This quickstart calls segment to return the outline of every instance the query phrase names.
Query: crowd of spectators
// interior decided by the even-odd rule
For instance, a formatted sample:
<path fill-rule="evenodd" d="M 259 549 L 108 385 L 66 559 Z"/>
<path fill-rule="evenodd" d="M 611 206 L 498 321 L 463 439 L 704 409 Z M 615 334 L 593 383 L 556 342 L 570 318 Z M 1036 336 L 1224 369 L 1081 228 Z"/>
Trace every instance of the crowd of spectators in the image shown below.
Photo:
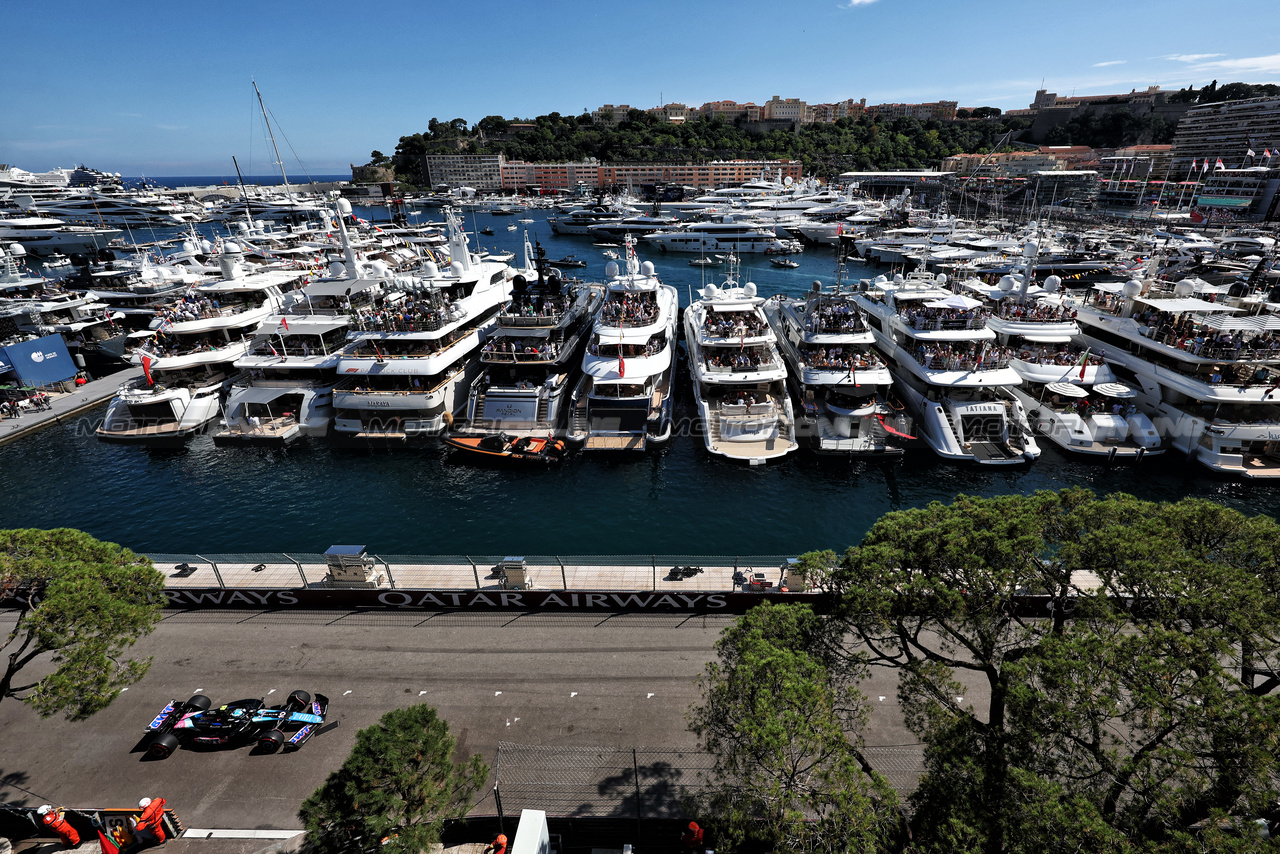
<path fill-rule="evenodd" d="M 1010 347 L 982 345 L 973 348 L 956 347 L 948 343 L 935 346 L 919 346 L 916 353 L 917 361 L 930 370 L 964 371 L 989 370 L 1006 367 L 1013 352 Z"/>
<path fill-rule="evenodd" d="M 354 324 L 362 331 L 396 331 L 401 332 L 434 331 L 442 327 L 450 310 L 438 299 L 416 298 L 409 296 L 398 304 L 366 307 L 356 310 L 353 315 Z"/>
<path fill-rule="evenodd" d="M 990 314 L 987 309 L 980 307 L 967 309 L 921 307 L 907 308 L 903 313 L 909 325 L 916 330 L 967 329 L 982 328 Z"/>
<path fill-rule="evenodd" d="M 1061 366 L 1079 365 L 1084 349 L 1074 345 L 1064 344 L 1058 347 L 1038 346 L 1023 344 L 1017 351 L 1017 359 L 1034 364 Z M 1104 363 L 1101 353 L 1095 354 L 1090 353 L 1086 365 L 1097 366 Z"/>
<path fill-rule="evenodd" d="M 1018 304 L 1007 300 L 1000 303 L 997 310 L 999 318 L 1018 321 L 1050 323 L 1074 320 L 1079 312 L 1068 306 L 1045 303 Z"/>
<path fill-rule="evenodd" d="M 194 291 L 190 291 L 170 305 L 157 309 L 156 315 L 169 323 L 179 323 L 221 316 L 222 312 L 219 301 L 209 297 L 205 297 Z"/>
<path fill-rule="evenodd" d="M 768 355 L 757 348 L 728 351 L 707 351 L 704 360 L 706 366 L 711 369 L 734 371 L 750 371 L 759 370 L 762 364 L 768 366 Z"/>
<path fill-rule="evenodd" d="M 850 347 L 834 346 L 829 348 L 813 347 L 802 349 L 801 356 L 805 364 L 812 368 L 840 369 L 845 370 L 878 368 L 883 366 L 883 362 L 869 353 Z"/>
<path fill-rule="evenodd" d="M 708 311 L 703 326 L 707 335 L 711 337 L 727 338 L 754 337 L 764 335 L 767 327 L 766 322 L 755 312 L 714 312 Z"/>
<path fill-rule="evenodd" d="M 843 301 L 834 303 L 820 303 L 816 309 L 810 311 L 805 320 L 805 328 L 807 332 L 832 334 L 858 332 L 865 330 L 861 314 L 856 307 Z"/>
<path fill-rule="evenodd" d="M 606 301 L 601 310 L 602 319 L 613 325 L 626 326 L 644 326 L 657 322 L 659 310 L 652 294 L 625 294 L 620 298 L 613 297 Z"/>
<path fill-rule="evenodd" d="M 486 343 L 482 349 L 482 359 L 488 361 L 543 361 L 554 359 L 559 352 L 559 345 L 555 342 L 547 339 L 529 338 L 503 338 L 496 341 L 492 340 Z"/>

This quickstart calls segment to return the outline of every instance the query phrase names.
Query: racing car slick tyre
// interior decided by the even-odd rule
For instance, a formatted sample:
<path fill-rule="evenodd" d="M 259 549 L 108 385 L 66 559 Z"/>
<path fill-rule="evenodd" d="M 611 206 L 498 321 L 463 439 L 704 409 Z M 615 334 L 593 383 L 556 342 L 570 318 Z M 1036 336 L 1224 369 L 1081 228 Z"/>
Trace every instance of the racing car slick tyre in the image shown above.
<path fill-rule="evenodd" d="M 163 733 L 155 736 L 150 742 L 147 747 L 147 751 L 148 755 L 156 759 L 163 759 L 168 757 L 179 745 L 179 739 L 173 733 Z"/>
<path fill-rule="evenodd" d="M 283 731 L 276 729 L 265 734 L 259 739 L 258 744 L 261 751 L 267 753 L 273 753 L 279 750 L 285 739 Z"/>
<path fill-rule="evenodd" d="M 192 696 L 187 702 L 188 706 L 198 711 L 207 711 L 211 706 L 212 702 L 208 696 L 198 694 Z"/>
<path fill-rule="evenodd" d="M 296 690 L 289 695 L 286 705 L 292 711 L 301 711 L 307 708 L 310 704 L 312 699 L 310 694 L 303 690 Z"/>

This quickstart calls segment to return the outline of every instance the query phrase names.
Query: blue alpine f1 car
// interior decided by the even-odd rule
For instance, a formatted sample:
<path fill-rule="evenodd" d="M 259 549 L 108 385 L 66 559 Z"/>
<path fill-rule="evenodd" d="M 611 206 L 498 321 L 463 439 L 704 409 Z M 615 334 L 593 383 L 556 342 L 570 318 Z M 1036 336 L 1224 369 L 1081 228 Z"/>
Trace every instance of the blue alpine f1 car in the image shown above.
<path fill-rule="evenodd" d="M 171 700 L 146 727 L 149 736 L 144 743 L 147 754 L 156 759 L 166 758 L 181 745 L 200 746 L 242 746 L 253 742 L 261 752 L 297 749 L 316 734 L 326 717 L 329 699 L 318 693 L 314 699 L 306 691 L 298 690 L 291 693 L 284 704 L 269 706 L 261 699 L 242 699 L 214 708 L 208 696 L 198 694 L 185 701 Z"/>

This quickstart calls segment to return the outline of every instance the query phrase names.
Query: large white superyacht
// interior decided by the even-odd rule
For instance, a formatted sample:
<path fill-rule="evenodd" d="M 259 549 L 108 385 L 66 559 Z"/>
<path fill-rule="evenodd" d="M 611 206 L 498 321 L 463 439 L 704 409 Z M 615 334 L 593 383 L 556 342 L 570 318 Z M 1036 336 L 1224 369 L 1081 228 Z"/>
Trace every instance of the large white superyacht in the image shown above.
<path fill-rule="evenodd" d="M 734 214 L 725 214 L 705 221 L 682 224 L 667 230 L 645 234 L 642 239 L 663 251 L 705 253 L 731 252 L 735 254 L 752 253 L 781 253 L 796 250 L 791 242 L 780 239 L 771 227 Z"/>
<path fill-rule="evenodd" d="M 465 404 L 467 390 L 480 368 L 473 356 L 496 324 L 496 315 L 508 300 L 516 270 L 504 262 L 485 259 L 471 252 L 457 212 L 446 208 L 449 237 L 450 265 L 446 272 L 430 260 L 381 305 L 356 312 L 352 320 L 355 329 L 338 365 L 340 380 L 333 393 L 334 416 L 333 437 L 358 441 L 379 440 L 400 441 L 439 434 Z"/>
<path fill-rule="evenodd" d="M 866 312 L 878 347 L 886 358 L 895 382 L 895 391 L 909 405 L 919 435 L 944 459 L 992 465 L 1019 464 L 1036 459 L 1040 453 L 1021 403 L 1007 390 L 1022 381 L 1010 364 L 1010 351 L 998 344 L 995 333 L 987 326 L 988 313 L 980 301 L 946 290 L 945 279 L 914 273 L 889 280 L 883 275 L 863 284 L 856 301 Z"/>
<path fill-rule="evenodd" d="M 690 371 L 705 444 L 709 452 L 756 465 L 783 456 L 797 448 L 792 403 L 786 386 L 787 370 L 777 346 L 777 338 L 763 313 L 763 302 L 752 282 L 740 286 L 733 264 L 723 286 L 710 284 L 697 293 L 701 296 L 685 312 L 685 330 Z"/>
<path fill-rule="evenodd" d="M 1022 405 L 1035 432 L 1051 441 L 1066 453 L 1117 461 L 1136 461 L 1163 451 L 1161 440 L 1149 418 L 1134 405 L 1135 391 L 1120 383 L 1100 352 L 1075 342 L 1081 331 L 1075 320 L 1079 306 L 1071 296 L 1058 296 L 1062 280 L 1057 276 L 1047 276 L 1043 287 L 1032 285 L 1025 273 L 1003 276 L 997 286 L 986 285 L 974 279 L 964 286 L 992 300 L 992 312 L 986 323 L 1010 351 L 1010 364 L 1024 382 L 1008 389 Z"/>
<path fill-rule="evenodd" d="M 564 431 L 585 345 L 592 330 L 592 320 L 603 298 L 603 288 L 562 280 L 547 264 L 541 244 L 534 250 L 525 234 L 525 258 L 535 257 L 536 276 L 532 281 L 522 274 L 513 277 L 512 297 L 499 314 L 497 326 L 479 353 L 482 371 L 470 385 L 466 414 L 467 425 L 458 432 L 468 435 L 488 435 L 500 433 L 514 436 L 555 433 Z"/>
<path fill-rule="evenodd" d="M 874 337 L 851 291 L 841 289 L 839 284 L 826 293 L 816 280 L 806 298 L 771 297 L 763 309 L 778 339 L 780 350 L 788 365 L 788 383 L 800 403 L 797 425 L 797 434 L 818 452 L 874 456 L 901 456 L 903 442 L 912 440 L 910 419 L 889 395 L 892 377 L 884 360 L 873 347 Z"/>
<path fill-rule="evenodd" d="M 584 450 L 597 451 L 643 450 L 647 444 L 665 443 L 672 435 L 673 389 L 677 341 L 678 295 L 674 287 L 662 283 L 655 274 L 652 262 L 639 263 L 633 238 L 627 236 L 623 269 L 613 260 L 606 265 L 607 276 L 605 299 L 594 317 L 592 334 L 582 361 L 583 377 L 574 393 L 574 406 L 569 439 L 584 443 Z"/>
<path fill-rule="evenodd" d="M 1272 479 L 1280 476 L 1280 316 L 1224 301 L 1215 303 L 1196 297 L 1193 284 L 1181 281 L 1172 287 L 1148 277 L 1119 284 L 1094 286 L 1089 303 L 1078 308 L 1079 342 L 1104 356 L 1121 382 L 1137 391 L 1137 403 L 1150 417 L 1162 439 L 1212 471 L 1229 476 L 1251 479 Z"/>
<path fill-rule="evenodd" d="M 280 313 L 284 303 L 283 290 L 301 281 L 306 271 L 280 270 L 244 275 L 237 246 L 228 243 L 221 259 L 225 279 L 194 288 L 181 299 L 158 312 L 150 329 L 132 334 L 143 341 L 133 352 L 130 361 L 144 368 L 144 376 L 123 384 L 110 404 L 96 436 L 104 441 L 150 444 L 180 444 L 219 415 L 223 392 L 229 385 L 234 362 L 248 352 L 252 334 L 268 316 Z"/>

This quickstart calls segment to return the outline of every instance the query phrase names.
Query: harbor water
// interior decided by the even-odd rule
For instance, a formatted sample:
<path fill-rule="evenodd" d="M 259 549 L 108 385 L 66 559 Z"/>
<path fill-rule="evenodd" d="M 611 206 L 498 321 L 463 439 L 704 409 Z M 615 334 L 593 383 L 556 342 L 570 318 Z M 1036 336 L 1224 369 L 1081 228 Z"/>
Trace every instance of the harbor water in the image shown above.
<path fill-rule="evenodd" d="M 676 435 L 667 447 L 632 456 L 576 454 L 557 467 L 519 469 L 480 465 L 452 456 L 442 446 L 338 448 L 312 439 L 280 449 L 216 447 L 207 433 L 181 449 L 164 451 L 101 443 L 92 435 L 102 409 L 0 447 L 0 527 L 75 527 L 146 553 L 318 552 L 335 543 L 358 543 L 382 554 L 782 554 L 854 545 L 880 516 L 892 510 L 950 501 L 959 493 L 988 496 L 1080 485 L 1101 493 L 1121 491 L 1157 501 L 1202 496 L 1248 513 L 1278 514 L 1280 490 L 1263 484 L 1221 480 L 1174 452 L 1124 467 L 1067 459 L 1046 441 L 1042 457 L 1030 466 L 997 470 L 944 463 L 926 448 L 912 449 L 898 461 L 869 462 L 802 451 L 765 466 L 750 467 L 707 454 L 698 435 Z M 555 260 L 572 254 L 590 265 L 576 275 L 601 280 L 607 260 L 587 237 L 555 237 L 546 225 L 547 211 L 533 211 L 533 224 L 506 231 L 516 217 L 466 213 L 467 228 L 492 227 L 494 236 L 479 236 L 479 245 L 519 251 L 526 226 Z M 764 255 L 743 258 L 743 279 L 755 282 L 761 295 L 803 293 L 816 278 L 829 286 L 834 280 L 834 249 L 808 246 L 794 269 L 775 268 Z M 682 306 L 703 281 L 719 281 L 717 269 L 689 267 L 689 254 L 661 254 L 641 243 L 637 254 L 680 291 Z M 677 417 L 694 420 L 686 371 L 678 376 Z M 884 271 L 854 263 L 845 270 L 849 281 Z M 385 209 L 356 209 L 363 219 L 387 219 Z M 138 243 L 168 235 L 134 232 Z M 440 218 L 435 210 L 413 218 L 414 222 Z"/>

